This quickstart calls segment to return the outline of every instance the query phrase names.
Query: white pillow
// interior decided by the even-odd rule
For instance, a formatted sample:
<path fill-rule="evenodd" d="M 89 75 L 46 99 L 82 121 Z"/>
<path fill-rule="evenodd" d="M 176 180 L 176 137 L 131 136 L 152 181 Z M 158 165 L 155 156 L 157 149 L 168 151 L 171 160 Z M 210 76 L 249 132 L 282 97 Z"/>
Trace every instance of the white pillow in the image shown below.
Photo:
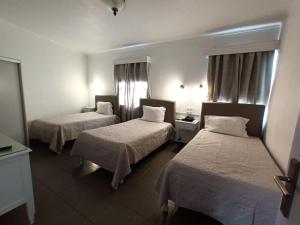
<path fill-rule="evenodd" d="M 148 121 L 157 122 L 164 122 L 165 113 L 166 109 L 165 107 L 153 107 L 144 105 L 143 108 L 143 115 L 141 119 Z"/>
<path fill-rule="evenodd" d="M 219 116 L 208 115 L 206 116 L 205 117 L 205 130 L 218 133 L 226 134 L 234 136 L 244 137 L 248 137 L 246 129 L 246 125 L 249 121 L 249 119 L 241 117 L 237 117 Z"/>
<path fill-rule="evenodd" d="M 96 112 L 100 114 L 111 115 L 113 114 L 113 111 L 111 102 L 99 102 L 101 101 L 97 102 L 97 110 Z"/>

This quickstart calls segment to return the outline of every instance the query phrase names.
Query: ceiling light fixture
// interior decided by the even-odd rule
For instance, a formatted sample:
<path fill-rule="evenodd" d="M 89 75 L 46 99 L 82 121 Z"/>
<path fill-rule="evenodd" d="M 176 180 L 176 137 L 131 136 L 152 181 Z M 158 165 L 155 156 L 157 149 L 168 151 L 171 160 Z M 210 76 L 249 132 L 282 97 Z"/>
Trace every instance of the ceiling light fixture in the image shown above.
<path fill-rule="evenodd" d="M 118 12 L 120 12 L 125 6 L 125 0 L 102 0 L 113 13 L 114 16 L 116 16 Z"/>

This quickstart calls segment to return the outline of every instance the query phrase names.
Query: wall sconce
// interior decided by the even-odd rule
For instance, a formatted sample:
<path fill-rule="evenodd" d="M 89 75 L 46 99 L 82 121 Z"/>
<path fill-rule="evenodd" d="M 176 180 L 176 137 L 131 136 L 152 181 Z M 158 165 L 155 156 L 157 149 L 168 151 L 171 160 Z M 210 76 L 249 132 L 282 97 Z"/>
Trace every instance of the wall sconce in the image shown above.
<path fill-rule="evenodd" d="M 182 83 L 180 86 L 181 89 L 184 89 L 184 85 Z"/>

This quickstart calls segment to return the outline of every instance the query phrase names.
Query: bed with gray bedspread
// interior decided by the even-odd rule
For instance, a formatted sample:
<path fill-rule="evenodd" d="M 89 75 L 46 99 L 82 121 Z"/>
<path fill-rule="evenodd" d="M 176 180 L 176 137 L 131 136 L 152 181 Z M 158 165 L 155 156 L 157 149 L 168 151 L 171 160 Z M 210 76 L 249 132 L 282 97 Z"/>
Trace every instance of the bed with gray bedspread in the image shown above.
<path fill-rule="evenodd" d="M 96 129 L 88 130 L 81 133 L 72 148 L 71 155 L 76 155 L 82 157 L 83 159 L 91 161 L 99 165 L 105 169 L 114 173 L 111 186 L 117 190 L 118 186 L 131 171 L 130 165 L 135 164 L 147 155 L 172 138 L 174 133 L 174 128 L 171 123 L 163 122 L 162 123 L 145 121 L 141 119 L 135 119 L 126 122 L 114 125 Z"/>
<path fill-rule="evenodd" d="M 264 146 L 260 139 L 256 137 L 244 138 L 210 132 L 202 130 L 174 157 L 167 165 L 162 172 L 158 180 L 157 187 L 160 203 L 163 206 L 167 204 L 168 200 L 172 200 L 178 206 L 198 211 L 210 216 L 216 219 L 225 225 L 270 225 L 274 224 L 275 219 L 281 196 L 273 180 L 273 175 L 281 173 Z"/>
<path fill-rule="evenodd" d="M 61 153 L 64 144 L 68 141 L 76 139 L 80 133 L 84 130 L 96 128 L 111 125 L 119 122 L 119 117 L 115 115 L 105 115 L 94 112 L 89 112 L 85 113 L 80 113 L 70 114 L 53 117 L 35 120 L 31 123 L 29 131 L 30 139 L 37 139 L 41 141 L 49 144 L 49 148 L 57 153 Z"/>

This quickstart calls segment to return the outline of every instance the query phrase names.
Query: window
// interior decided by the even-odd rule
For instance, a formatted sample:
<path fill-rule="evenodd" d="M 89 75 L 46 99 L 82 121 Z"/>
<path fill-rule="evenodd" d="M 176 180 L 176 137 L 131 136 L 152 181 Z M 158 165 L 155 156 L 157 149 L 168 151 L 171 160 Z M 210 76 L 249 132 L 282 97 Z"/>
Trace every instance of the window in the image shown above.
<path fill-rule="evenodd" d="M 255 52 L 231 54 L 219 55 L 214 55 L 209 57 L 208 72 L 208 95 L 210 101 L 217 102 L 249 103 L 254 104 L 267 104 L 271 88 L 272 80 L 272 76 L 274 73 L 274 65 L 276 62 L 277 52 L 273 51 L 264 51 L 260 52 Z"/>
<path fill-rule="evenodd" d="M 119 100 L 119 104 L 121 105 L 125 105 L 126 98 L 127 99 L 133 99 L 134 108 L 140 107 L 139 106 L 140 98 L 146 98 L 147 96 L 147 92 L 148 86 L 147 82 L 141 81 L 135 82 L 131 82 L 128 86 L 130 90 L 125 91 L 125 81 L 123 81 L 118 83 Z M 127 92 L 129 93 L 128 98 L 126 96 L 125 92 Z"/>
<path fill-rule="evenodd" d="M 115 80 L 119 97 L 121 121 L 127 121 L 139 117 L 139 111 L 138 109 L 140 98 L 145 98 L 150 95 L 149 91 L 148 76 L 148 62 L 139 62 L 137 63 L 118 64 L 114 66 L 114 72 Z"/>

